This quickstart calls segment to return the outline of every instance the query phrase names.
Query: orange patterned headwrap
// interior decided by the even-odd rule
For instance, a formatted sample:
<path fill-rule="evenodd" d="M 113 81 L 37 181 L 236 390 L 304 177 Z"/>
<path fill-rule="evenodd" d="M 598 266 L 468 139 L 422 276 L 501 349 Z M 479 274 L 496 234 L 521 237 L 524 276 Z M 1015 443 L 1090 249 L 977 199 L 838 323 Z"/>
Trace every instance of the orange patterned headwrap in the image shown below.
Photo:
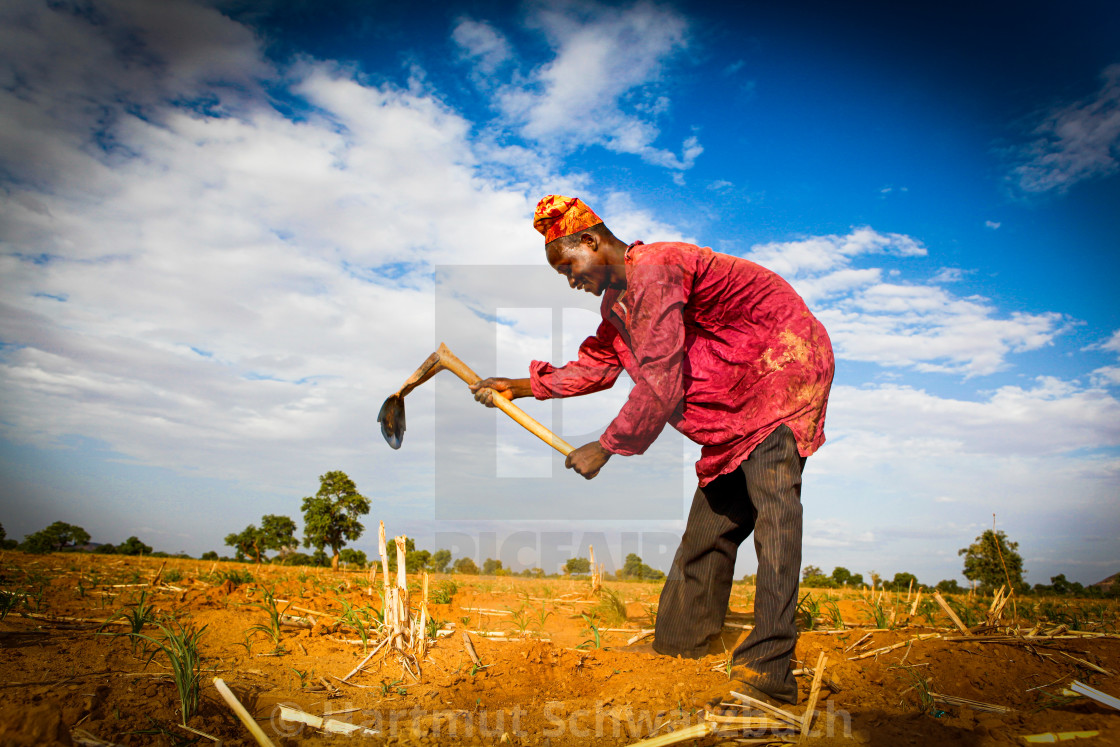
<path fill-rule="evenodd" d="M 572 198 L 556 195 L 548 195 L 541 199 L 537 205 L 534 215 L 533 227 L 544 236 L 546 244 L 560 238 L 573 234 L 603 222 L 589 207 L 578 198 Z"/>

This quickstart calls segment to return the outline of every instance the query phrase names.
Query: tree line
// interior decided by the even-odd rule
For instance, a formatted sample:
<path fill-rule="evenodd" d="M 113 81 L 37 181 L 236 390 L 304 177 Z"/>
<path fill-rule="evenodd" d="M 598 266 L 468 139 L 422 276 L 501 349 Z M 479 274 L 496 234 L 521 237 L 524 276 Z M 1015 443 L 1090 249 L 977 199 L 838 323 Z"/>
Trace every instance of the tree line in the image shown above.
<path fill-rule="evenodd" d="M 370 499 L 360 494 L 352 478 L 337 469 L 319 476 L 320 490 L 300 501 L 304 522 L 303 547 L 315 550 L 310 554 L 298 552 L 297 526 L 289 516 L 264 514 L 260 522 L 225 536 L 225 544 L 236 551 L 232 560 L 212 551 L 202 554 L 202 560 L 266 561 L 291 565 L 366 567 L 369 562 L 364 552 L 345 546 L 361 537 L 365 528 L 360 519 L 370 511 Z M 964 559 L 962 574 L 980 594 L 990 594 L 1004 584 L 1019 593 L 1120 597 L 1120 582 L 1113 583 L 1105 593 L 1101 588 L 1068 581 L 1063 573 L 1050 578 L 1051 584 L 1027 585 L 1018 543 L 1009 540 L 1004 531 L 985 530 L 972 544 L 957 551 Z M 469 575 L 515 575 L 498 560 L 487 557 L 480 567 L 468 556 L 453 561 L 450 550 L 416 550 L 413 538 L 406 539 L 405 563 L 407 572 L 459 573 Z M 25 537 L 23 543 L 8 539 L 0 524 L 0 548 L 42 553 L 90 548 L 90 535 L 82 527 L 58 521 Z M 808 565 L 802 569 L 802 585 L 818 588 L 861 588 L 868 585 L 861 574 L 839 566 L 826 576 L 818 566 Z M 172 555 L 154 550 L 133 535 L 118 545 L 102 544 L 91 548 L 96 553 L 190 558 L 184 553 Z M 645 564 L 637 554 L 630 553 L 613 577 L 618 580 L 663 580 L 666 574 Z M 870 586 L 898 592 L 923 586 L 914 574 L 901 571 L 888 580 L 870 570 Z M 590 561 L 585 558 L 570 558 L 563 567 L 566 575 L 590 573 Z M 931 588 L 946 593 L 966 592 L 955 579 L 943 579 Z M 538 567 L 521 571 L 517 575 L 539 577 L 550 575 Z M 397 570 L 396 552 L 390 552 L 388 560 L 391 573 Z M 270 561 L 268 552 L 278 553 Z"/>
<path fill-rule="evenodd" d="M 1105 590 L 1097 585 L 1085 586 L 1078 582 L 1069 582 L 1063 574 L 1051 577 L 1050 584 L 1036 583 L 1033 587 L 1024 580 L 1025 571 L 1017 542 L 1012 542 L 1002 530 L 986 530 L 969 546 L 958 551 L 958 556 L 964 557 L 962 574 L 981 595 L 990 595 L 1004 585 L 1021 595 L 1032 593 L 1043 595 L 1103 596 L 1120 597 L 1120 583 L 1114 582 Z M 861 588 L 868 585 L 861 574 L 853 574 L 845 567 L 837 567 L 827 576 L 818 566 L 806 565 L 802 572 L 802 585 L 816 588 Z M 874 571 L 869 571 L 871 586 L 897 592 L 924 587 L 913 573 L 897 572 L 892 579 L 887 580 Z M 963 593 L 969 590 L 961 587 L 956 579 L 943 579 L 931 588 L 943 593 Z"/>

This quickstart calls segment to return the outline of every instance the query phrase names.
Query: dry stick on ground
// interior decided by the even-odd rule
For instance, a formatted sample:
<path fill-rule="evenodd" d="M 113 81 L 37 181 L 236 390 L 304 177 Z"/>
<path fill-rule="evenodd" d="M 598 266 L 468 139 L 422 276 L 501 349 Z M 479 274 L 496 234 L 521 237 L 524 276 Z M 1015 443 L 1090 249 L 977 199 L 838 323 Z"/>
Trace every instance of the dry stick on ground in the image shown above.
<path fill-rule="evenodd" d="M 940 634 L 934 632 L 929 634 L 922 634 L 901 642 L 870 651 L 848 658 L 852 661 L 859 660 L 882 654 L 911 644 L 917 641 L 927 640 L 933 638 L 940 638 Z"/>
<path fill-rule="evenodd" d="M 760 710 L 770 715 L 780 719 L 799 729 L 802 723 L 801 717 L 795 715 L 747 695 L 731 690 L 730 695 L 739 700 L 747 706 Z"/>
<path fill-rule="evenodd" d="M 1003 714 L 1014 712 L 1014 708 L 971 700 L 959 697 L 930 692 L 929 695 L 935 701 L 958 707 L 967 707 L 975 711 Z"/>
<path fill-rule="evenodd" d="M 474 647 L 469 634 L 465 631 L 463 631 L 462 636 L 464 642 L 464 646 L 468 654 L 475 666 L 481 668 L 483 665 Z"/>
<path fill-rule="evenodd" d="M 629 639 L 626 644 L 627 646 L 632 645 L 638 641 L 643 639 L 653 634 L 656 631 L 653 629 L 646 629 L 648 630 L 643 630 Z"/>
<path fill-rule="evenodd" d="M 275 745 L 264 732 L 252 716 L 243 706 L 221 678 L 214 678 L 213 683 L 222 697 L 253 736 L 260 747 L 275 747 Z"/>
<path fill-rule="evenodd" d="M 705 711 L 704 717 L 705 721 L 721 725 L 721 729 L 732 728 L 739 730 L 749 729 L 753 730 L 764 729 L 784 732 L 801 728 L 791 725 L 779 720 L 767 717 L 751 716 L 726 716 Z"/>
<path fill-rule="evenodd" d="M 842 653 L 846 653 L 852 650 L 858 646 L 864 641 L 871 636 L 870 631 L 863 636 L 855 642 L 844 649 Z"/>
<path fill-rule="evenodd" d="M 342 682 L 346 682 L 359 671 L 389 642 L 390 638 L 386 638 L 379 642 L 375 647 L 351 672 L 341 679 Z"/>
<path fill-rule="evenodd" d="M 809 698 L 803 718 L 801 730 L 802 741 L 808 737 L 811 727 L 817 701 L 819 697 L 819 693 L 824 670 L 827 663 L 827 657 L 823 651 L 821 651 L 816 664 L 814 668 L 815 672 L 810 691 Z"/>
<path fill-rule="evenodd" d="M 1101 733 L 1097 730 L 1089 731 L 1051 732 L 1039 734 L 1027 735 L 1020 735 L 1020 738 L 1029 744 L 1038 743 L 1052 743 L 1077 739 L 1097 737 Z"/>
<path fill-rule="evenodd" d="M 662 736 L 650 738 L 633 743 L 630 747 L 664 747 L 689 740 L 698 739 L 714 733 L 718 728 L 716 722 L 703 722 Z"/>
<path fill-rule="evenodd" d="M 1078 681 L 1074 681 L 1071 686 L 1073 692 L 1086 696 L 1100 703 L 1111 707 L 1120 710 L 1120 699 L 1107 694 Z"/>
<path fill-rule="evenodd" d="M 285 705 L 280 705 L 280 717 L 283 721 L 306 724 L 316 729 L 332 734 L 371 736 L 379 735 L 379 731 L 368 729 L 356 724 L 335 719 L 325 718 Z"/>
<path fill-rule="evenodd" d="M 940 594 L 941 593 L 935 591 L 933 596 L 935 600 L 942 609 L 961 632 L 966 636 L 972 635 L 970 631 L 964 624 Z"/>

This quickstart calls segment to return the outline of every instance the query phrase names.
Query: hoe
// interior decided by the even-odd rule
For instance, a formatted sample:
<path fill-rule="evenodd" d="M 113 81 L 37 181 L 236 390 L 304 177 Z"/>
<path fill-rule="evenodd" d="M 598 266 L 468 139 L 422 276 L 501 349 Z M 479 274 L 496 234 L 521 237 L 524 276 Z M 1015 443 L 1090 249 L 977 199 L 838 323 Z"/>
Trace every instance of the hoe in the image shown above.
<path fill-rule="evenodd" d="M 387 398 L 379 411 L 378 418 L 383 436 L 393 449 L 399 449 L 406 429 L 404 399 L 407 394 L 442 370 L 449 370 L 469 385 L 480 381 L 480 377 L 448 349 L 442 342 L 438 349 L 429 356 L 396 393 Z M 565 456 L 572 451 L 573 447 L 523 411 L 509 400 L 495 392 L 492 399 L 495 405 L 512 419 Z"/>

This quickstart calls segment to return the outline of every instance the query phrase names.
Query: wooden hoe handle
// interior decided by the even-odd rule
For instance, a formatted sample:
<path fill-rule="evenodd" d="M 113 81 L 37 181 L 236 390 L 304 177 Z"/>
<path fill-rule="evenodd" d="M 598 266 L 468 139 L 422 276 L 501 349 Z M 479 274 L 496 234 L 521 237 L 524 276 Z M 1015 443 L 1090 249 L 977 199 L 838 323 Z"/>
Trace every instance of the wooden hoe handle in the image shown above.
<path fill-rule="evenodd" d="M 499 393 L 494 391 L 492 399 L 495 405 L 516 422 L 565 456 L 573 451 L 573 447 Z M 469 385 L 476 383 L 482 379 L 468 366 L 450 351 L 442 342 L 437 350 L 440 366 L 452 372 Z"/>

